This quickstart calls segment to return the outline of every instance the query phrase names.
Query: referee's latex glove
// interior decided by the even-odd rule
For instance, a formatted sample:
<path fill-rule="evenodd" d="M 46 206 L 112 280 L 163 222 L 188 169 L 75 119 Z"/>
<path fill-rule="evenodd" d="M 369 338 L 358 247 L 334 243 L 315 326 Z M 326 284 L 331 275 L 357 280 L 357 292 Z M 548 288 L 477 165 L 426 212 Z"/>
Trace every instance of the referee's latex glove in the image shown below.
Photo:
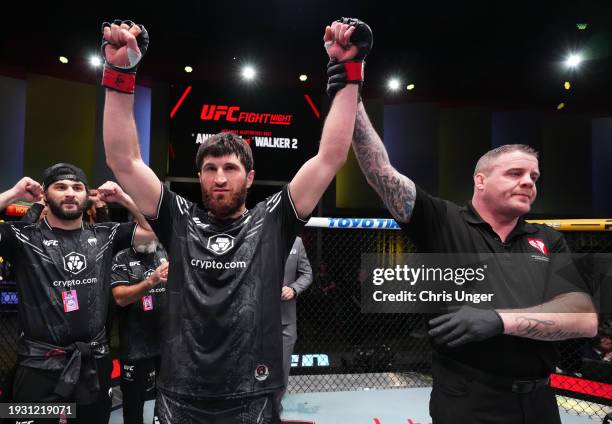
<path fill-rule="evenodd" d="M 503 333 L 504 329 L 503 321 L 498 313 L 492 309 L 479 309 L 468 306 L 463 306 L 455 312 L 439 316 L 429 321 L 430 330 L 429 335 L 434 339 L 437 344 L 444 344 L 450 347 L 457 347 L 472 342 L 484 340 Z"/>

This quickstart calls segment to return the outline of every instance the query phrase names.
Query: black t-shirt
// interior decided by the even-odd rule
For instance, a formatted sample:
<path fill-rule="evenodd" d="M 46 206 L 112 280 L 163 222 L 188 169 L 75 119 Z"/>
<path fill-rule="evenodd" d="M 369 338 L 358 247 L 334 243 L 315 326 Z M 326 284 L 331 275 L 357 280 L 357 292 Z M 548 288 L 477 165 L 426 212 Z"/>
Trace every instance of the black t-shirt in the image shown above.
<path fill-rule="evenodd" d="M 465 207 L 460 207 L 453 203 L 430 195 L 417 186 L 416 200 L 410 222 L 401 226 L 422 253 L 458 254 L 491 253 L 487 271 L 498 305 L 508 308 L 528 307 L 543 303 L 563 293 L 585 291 L 576 272 L 565 278 L 557 278 L 560 273 L 568 273 L 572 267 L 568 259 L 569 249 L 562 234 L 545 225 L 525 223 L 521 218 L 504 243 L 493 230 L 478 214 L 470 204 Z M 505 335 L 500 335 L 483 341 L 472 343 L 456 348 L 446 348 L 434 345 L 436 352 L 476 368 L 498 375 L 513 377 L 536 378 L 544 376 L 553 371 L 558 358 L 556 343 Z"/>
<path fill-rule="evenodd" d="M 134 361 L 147 358 L 152 358 L 160 355 L 160 318 L 164 305 L 165 284 L 158 284 L 137 301 L 124 307 L 118 307 L 120 346 L 122 360 Z M 162 263 L 167 261 L 167 254 L 162 247 L 158 246 L 155 252 L 149 253 L 140 253 L 131 248 L 123 250 L 116 255 L 113 261 L 111 277 L 111 287 L 138 284 L 150 276 Z"/>
<path fill-rule="evenodd" d="M 135 231 L 135 223 L 124 224 L 112 223 L 90 225 L 83 222 L 81 229 L 73 230 L 63 230 L 51 227 L 46 219 L 34 224 L 20 222 L 0 224 L 0 255 L 11 261 L 17 281 L 19 300 L 18 310 L 21 326 L 25 337 L 61 346 L 65 346 L 78 341 L 90 341 L 104 328 L 110 297 L 110 274 L 112 259 L 116 252 L 130 245 Z"/>
<path fill-rule="evenodd" d="M 179 395 L 206 398 L 222 398 L 243 397 L 276 391 L 283 383 L 280 295 L 286 259 L 297 234 L 305 222 L 297 217 L 287 186 L 281 191 L 261 202 L 238 219 L 230 221 L 219 221 L 194 204 L 164 188 L 158 209 L 158 217 L 149 221 L 168 253 L 170 265 L 166 293 L 166 313 L 162 321 L 162 358 L 159 388 Z"/>

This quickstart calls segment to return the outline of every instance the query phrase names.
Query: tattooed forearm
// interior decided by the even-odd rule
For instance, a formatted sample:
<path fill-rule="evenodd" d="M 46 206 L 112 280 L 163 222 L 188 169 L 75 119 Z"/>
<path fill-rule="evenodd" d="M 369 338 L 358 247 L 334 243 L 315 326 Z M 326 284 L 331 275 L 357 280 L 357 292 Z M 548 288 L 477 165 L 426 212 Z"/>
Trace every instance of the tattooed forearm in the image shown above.
<path fill-rule="evenodd" d="M 579 332 L 567 331 L 559 328 L 558 323 L 552 320 L 544 320 L 520 316 L 515 318 L 517 328 L 510 334 L 517 336 L 540 340 L 553 341 L 584 337 L 586 336 Z"/>
<path fill-rule="evenodd" d="M 408 222 L 413 211 L 416 193 L 415 185 L 410 179 L 396 171 L 391 165 L 384 144 L 374 129 L 361 103 L 357 113 L 353 141 L 353 148 L 361 168 L 368 182 L 377 192 L 393 216 L 400 222 Z"/>

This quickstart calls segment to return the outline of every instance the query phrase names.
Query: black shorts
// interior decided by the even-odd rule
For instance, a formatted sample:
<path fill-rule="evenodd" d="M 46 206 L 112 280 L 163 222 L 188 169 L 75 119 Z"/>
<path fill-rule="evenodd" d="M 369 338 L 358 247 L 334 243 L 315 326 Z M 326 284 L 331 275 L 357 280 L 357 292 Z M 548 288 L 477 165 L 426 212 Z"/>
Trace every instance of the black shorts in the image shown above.
<path fill-rule="evenodd" d="M 274 401 L 274 393 L 241 399 L 223 400 L 207 400 L 187 398 L 165 393 L 158 389 L 156 405 L 159 422 L 165 424 L 280 424 L 280 416 L 275 402 Z"/>

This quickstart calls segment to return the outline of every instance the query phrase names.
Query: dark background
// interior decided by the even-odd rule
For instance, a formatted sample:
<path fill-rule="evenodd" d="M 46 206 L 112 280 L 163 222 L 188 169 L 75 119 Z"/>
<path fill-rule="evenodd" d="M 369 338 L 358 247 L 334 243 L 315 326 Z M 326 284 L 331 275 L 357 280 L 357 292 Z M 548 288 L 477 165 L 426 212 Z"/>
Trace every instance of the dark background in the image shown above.
<path fill-rule="evenodd" d="M 56 156 L 79 162 L 97 184 L 112 176 L 104 165 L 100 131 L 103 91 L 98 88 L 99 72 L 88 65 L 89 56 L 99 50 L 101 22 L 120 17 L 144 23 L 151 36 L 150 48 L 139 69 L 138 84 L 150 90 L 150 164 L 162 180 L 173 174 L 169 146 L 177 142 L 167 117 L 184 88 L 191 85 L 214 95 L 214 102 L 223 101 L 232 93 L 255 99 L 257 110 L 308 94 L 324 117 L 329 105 L 324 93 L 326 56 L 322 47 L 323 27 L 339 16 L 356 16 L 368 22 L 374 30 L 374 49 L 367 59 L 363 97 L 368 110 L 389 151 L 393 165 L 432 193 L 463 204 L 472 192 L 471 174 L 477 158 L 490 148 L 507 143 L 527 143 L 541 151 L 539 197 L 533 208 L 533 217 L 606 217 L 612 210 L 612 116 L 609 94 L 611 90 L 612 8 L 611 2 L 416 2 L 316 1 L 218 2 L 184 1 L 155 4 L 135 0 L 125 5 L 60 2 L 41 4 L 14 4 L 0 27 L 0 76 L 25 83 L 27 93 L 24 132 L 13 134 L 3 120 L 4 133 L 0 137 L 0 164 L 9 176 L 0 181 L 4 190 L 20 172 L 10 168 L 16 164 L 33 177 Z M 324 198 L 321 214 L 386 216 L 386 212 L 365 181 L 352 157 Z M 303 158 L 277 158 L 270 151 L 256 159 L 257 185 L 263 180 L 287 181 Z M 15 107 L 11 90 L 1 83 L 0 114 L 10 124 Z M 299 137 L 315 149 L 323 119 L 300 130 Z M 562 64 L 569 52 L 581 52 L 586 60 L 578 69 L 569 70 Z M 247 85 L 238 74 L 244 64 L 252 64 L 259 70 L 256 82 Z M 14 138 L 25 137 L 24 158 L 8 162 Z M 56 82 L 55 78 L 92 87 L 86 98 Z M 385 84 L 391 75 L 402 79 L 402 89 L 391 93 Z M 267 185 L 251 191 L 252 201 L 279 188 Z M 70 57 L 67 66 L 59 63 L 58 55 Z M 192 171 L 186 157 L 184 176 Z M 195 69 L 190 75 L 183 71 L 187 64 Z M 301 73 L 309 75 L 306 82 L 297 81 Z M 412 92 L 404 88 L 409 82 L 417 86 Z M 562 88 L 565 81 L 572 82 L 570 91 Z M 587 23 L 586 29 L 578 30 L 578 23 Z M 198 188 L 187 188 L 197 196 Z"/>

